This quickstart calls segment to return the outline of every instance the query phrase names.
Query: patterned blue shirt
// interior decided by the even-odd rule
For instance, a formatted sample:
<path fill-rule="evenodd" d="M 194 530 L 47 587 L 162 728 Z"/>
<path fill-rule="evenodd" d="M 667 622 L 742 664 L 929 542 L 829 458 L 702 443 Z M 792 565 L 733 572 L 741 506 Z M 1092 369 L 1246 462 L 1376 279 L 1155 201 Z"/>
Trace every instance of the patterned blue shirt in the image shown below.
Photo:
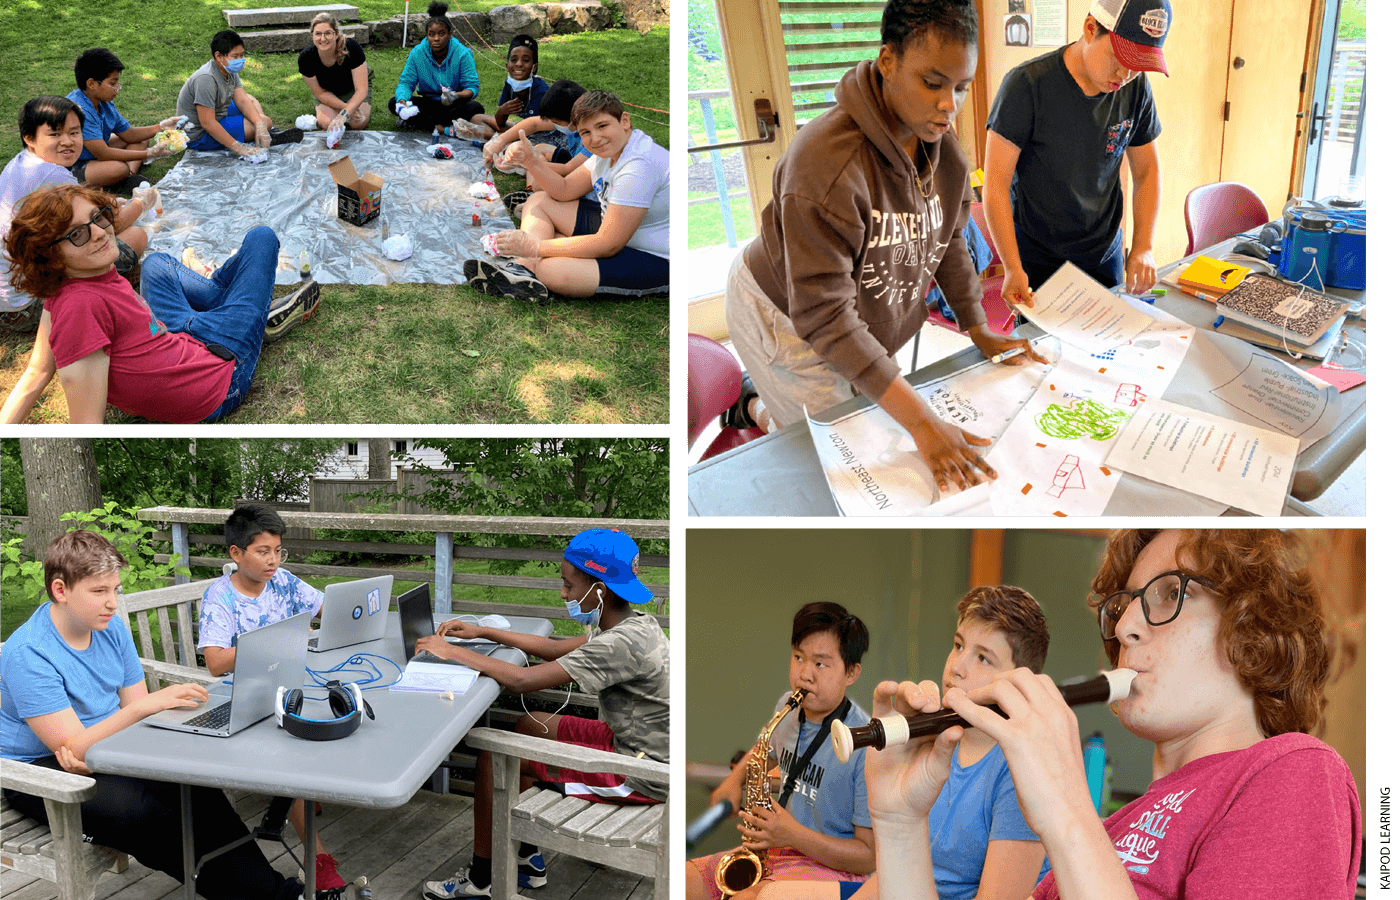
<path fill-rule="evenodd" d="M 316 614 L 320 610 L 324 594 L 285 569 L 279 568 L 257 598 L 249 598 L 234 588 L 230 575 L 224 575 L 206 589 L 200 613 L 198 646 L 228 648 L 235 646 L 239 635 L 308 611 Z"/>

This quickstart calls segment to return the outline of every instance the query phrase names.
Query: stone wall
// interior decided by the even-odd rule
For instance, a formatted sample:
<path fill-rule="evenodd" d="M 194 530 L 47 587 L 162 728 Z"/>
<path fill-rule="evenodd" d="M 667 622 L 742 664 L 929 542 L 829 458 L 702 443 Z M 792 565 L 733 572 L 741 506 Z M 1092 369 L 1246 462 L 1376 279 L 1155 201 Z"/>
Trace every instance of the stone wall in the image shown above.
<path fill-rule="evenodd" d="M 623 8 L 627 27 L 645 34 L 658 25 L 667 25 L 669 21 L 669 0 L 618 0 L 619 5 Z"/>

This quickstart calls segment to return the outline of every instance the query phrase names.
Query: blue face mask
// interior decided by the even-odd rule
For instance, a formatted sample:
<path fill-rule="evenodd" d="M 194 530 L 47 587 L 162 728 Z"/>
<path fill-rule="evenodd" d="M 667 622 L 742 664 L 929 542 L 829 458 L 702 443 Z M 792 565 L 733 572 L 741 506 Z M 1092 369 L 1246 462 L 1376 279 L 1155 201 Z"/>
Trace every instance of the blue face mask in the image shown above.
<path fill-rule="evenodd" d="M 566 610 L 571 619 L 586 627 L 592 628 L 597 626 L 601 618 L 602 604 L 600 596 L 597 607 L 586 613 L 582 612 L 581 601 L 571 600 L 566 601 Z"/>
<path fill-rule="evenodd" d="M 232 74 L 235 74 L 241 71 L 244 67 L 246 63 L 246 58 L 240 58 L 236 59 L 228 59 L 226 65 L 228 72 Z"/>
<path fill-rule="evenodd" d="M 573 129 L 567 126 L 555 123 L 553 128 L 558 132 L 567 135 L 571 135 L 575 133 Z"/>
<path fill-rule="evenodd" d="M 527 78 L 522 80 L 518 80 L 507 76 L 506 80 L 509 86 L 515 91 L 524 91 L 530 88 L 533 83 L 533 78 Z"/>

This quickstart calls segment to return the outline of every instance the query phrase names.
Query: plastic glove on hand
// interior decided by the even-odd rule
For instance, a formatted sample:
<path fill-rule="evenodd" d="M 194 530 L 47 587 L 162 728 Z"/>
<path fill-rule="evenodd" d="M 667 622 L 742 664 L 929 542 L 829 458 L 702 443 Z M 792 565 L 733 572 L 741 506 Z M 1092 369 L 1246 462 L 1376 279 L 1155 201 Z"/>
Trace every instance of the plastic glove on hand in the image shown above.
<path fill-rule="evenodd" d="M 407 121 L 420 113 L 419 108 L 410 102 L 404 101 L 400 101 L 397 108 L 397 114 L 402 121 Z"/>
<path fill-rule="evenodd" d="M 531 259 L 539 257 L 540 247 L 539 240 L 526 232 L 519 230 L 511 230 L 495 234 L 498 253 L 503 256 L 513 257 L 519 259 Z"/>
<path fill-rule="evenodd" d="M 441 99 L 444 105 L 447 105 L 456 102 L 458 93 L 444 86 L 441 91 Z"/>

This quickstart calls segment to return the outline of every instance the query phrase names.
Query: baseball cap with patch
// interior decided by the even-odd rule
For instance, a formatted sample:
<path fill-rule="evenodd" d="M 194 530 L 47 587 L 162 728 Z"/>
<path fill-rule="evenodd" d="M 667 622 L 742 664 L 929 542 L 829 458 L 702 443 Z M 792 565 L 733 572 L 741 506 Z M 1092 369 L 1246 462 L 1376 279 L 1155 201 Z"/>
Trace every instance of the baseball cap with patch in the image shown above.
<path fill-rule="evenodd" d="M 1121 64 L 1134 71 L 1153 71 L 1168 75 L 1165 57 L 1162 50 L 1171 23 L 1172 13 L 1170 0 L 1094 0 L 1090 8 L 1090 14 L 1109 31 L 1114 52 Z"/>
<path fill-rule="evenodd" d="M 589 529 L 578 534 L 570 542 L 564 553 L 564 558 L 577 568 L 601 580 L 613 593 L 632 604 L 643 604 L 652 601 L 654 594 L 637 579 L 639 564 L 639 548 L 629 536 L 617 529 Z"/>

